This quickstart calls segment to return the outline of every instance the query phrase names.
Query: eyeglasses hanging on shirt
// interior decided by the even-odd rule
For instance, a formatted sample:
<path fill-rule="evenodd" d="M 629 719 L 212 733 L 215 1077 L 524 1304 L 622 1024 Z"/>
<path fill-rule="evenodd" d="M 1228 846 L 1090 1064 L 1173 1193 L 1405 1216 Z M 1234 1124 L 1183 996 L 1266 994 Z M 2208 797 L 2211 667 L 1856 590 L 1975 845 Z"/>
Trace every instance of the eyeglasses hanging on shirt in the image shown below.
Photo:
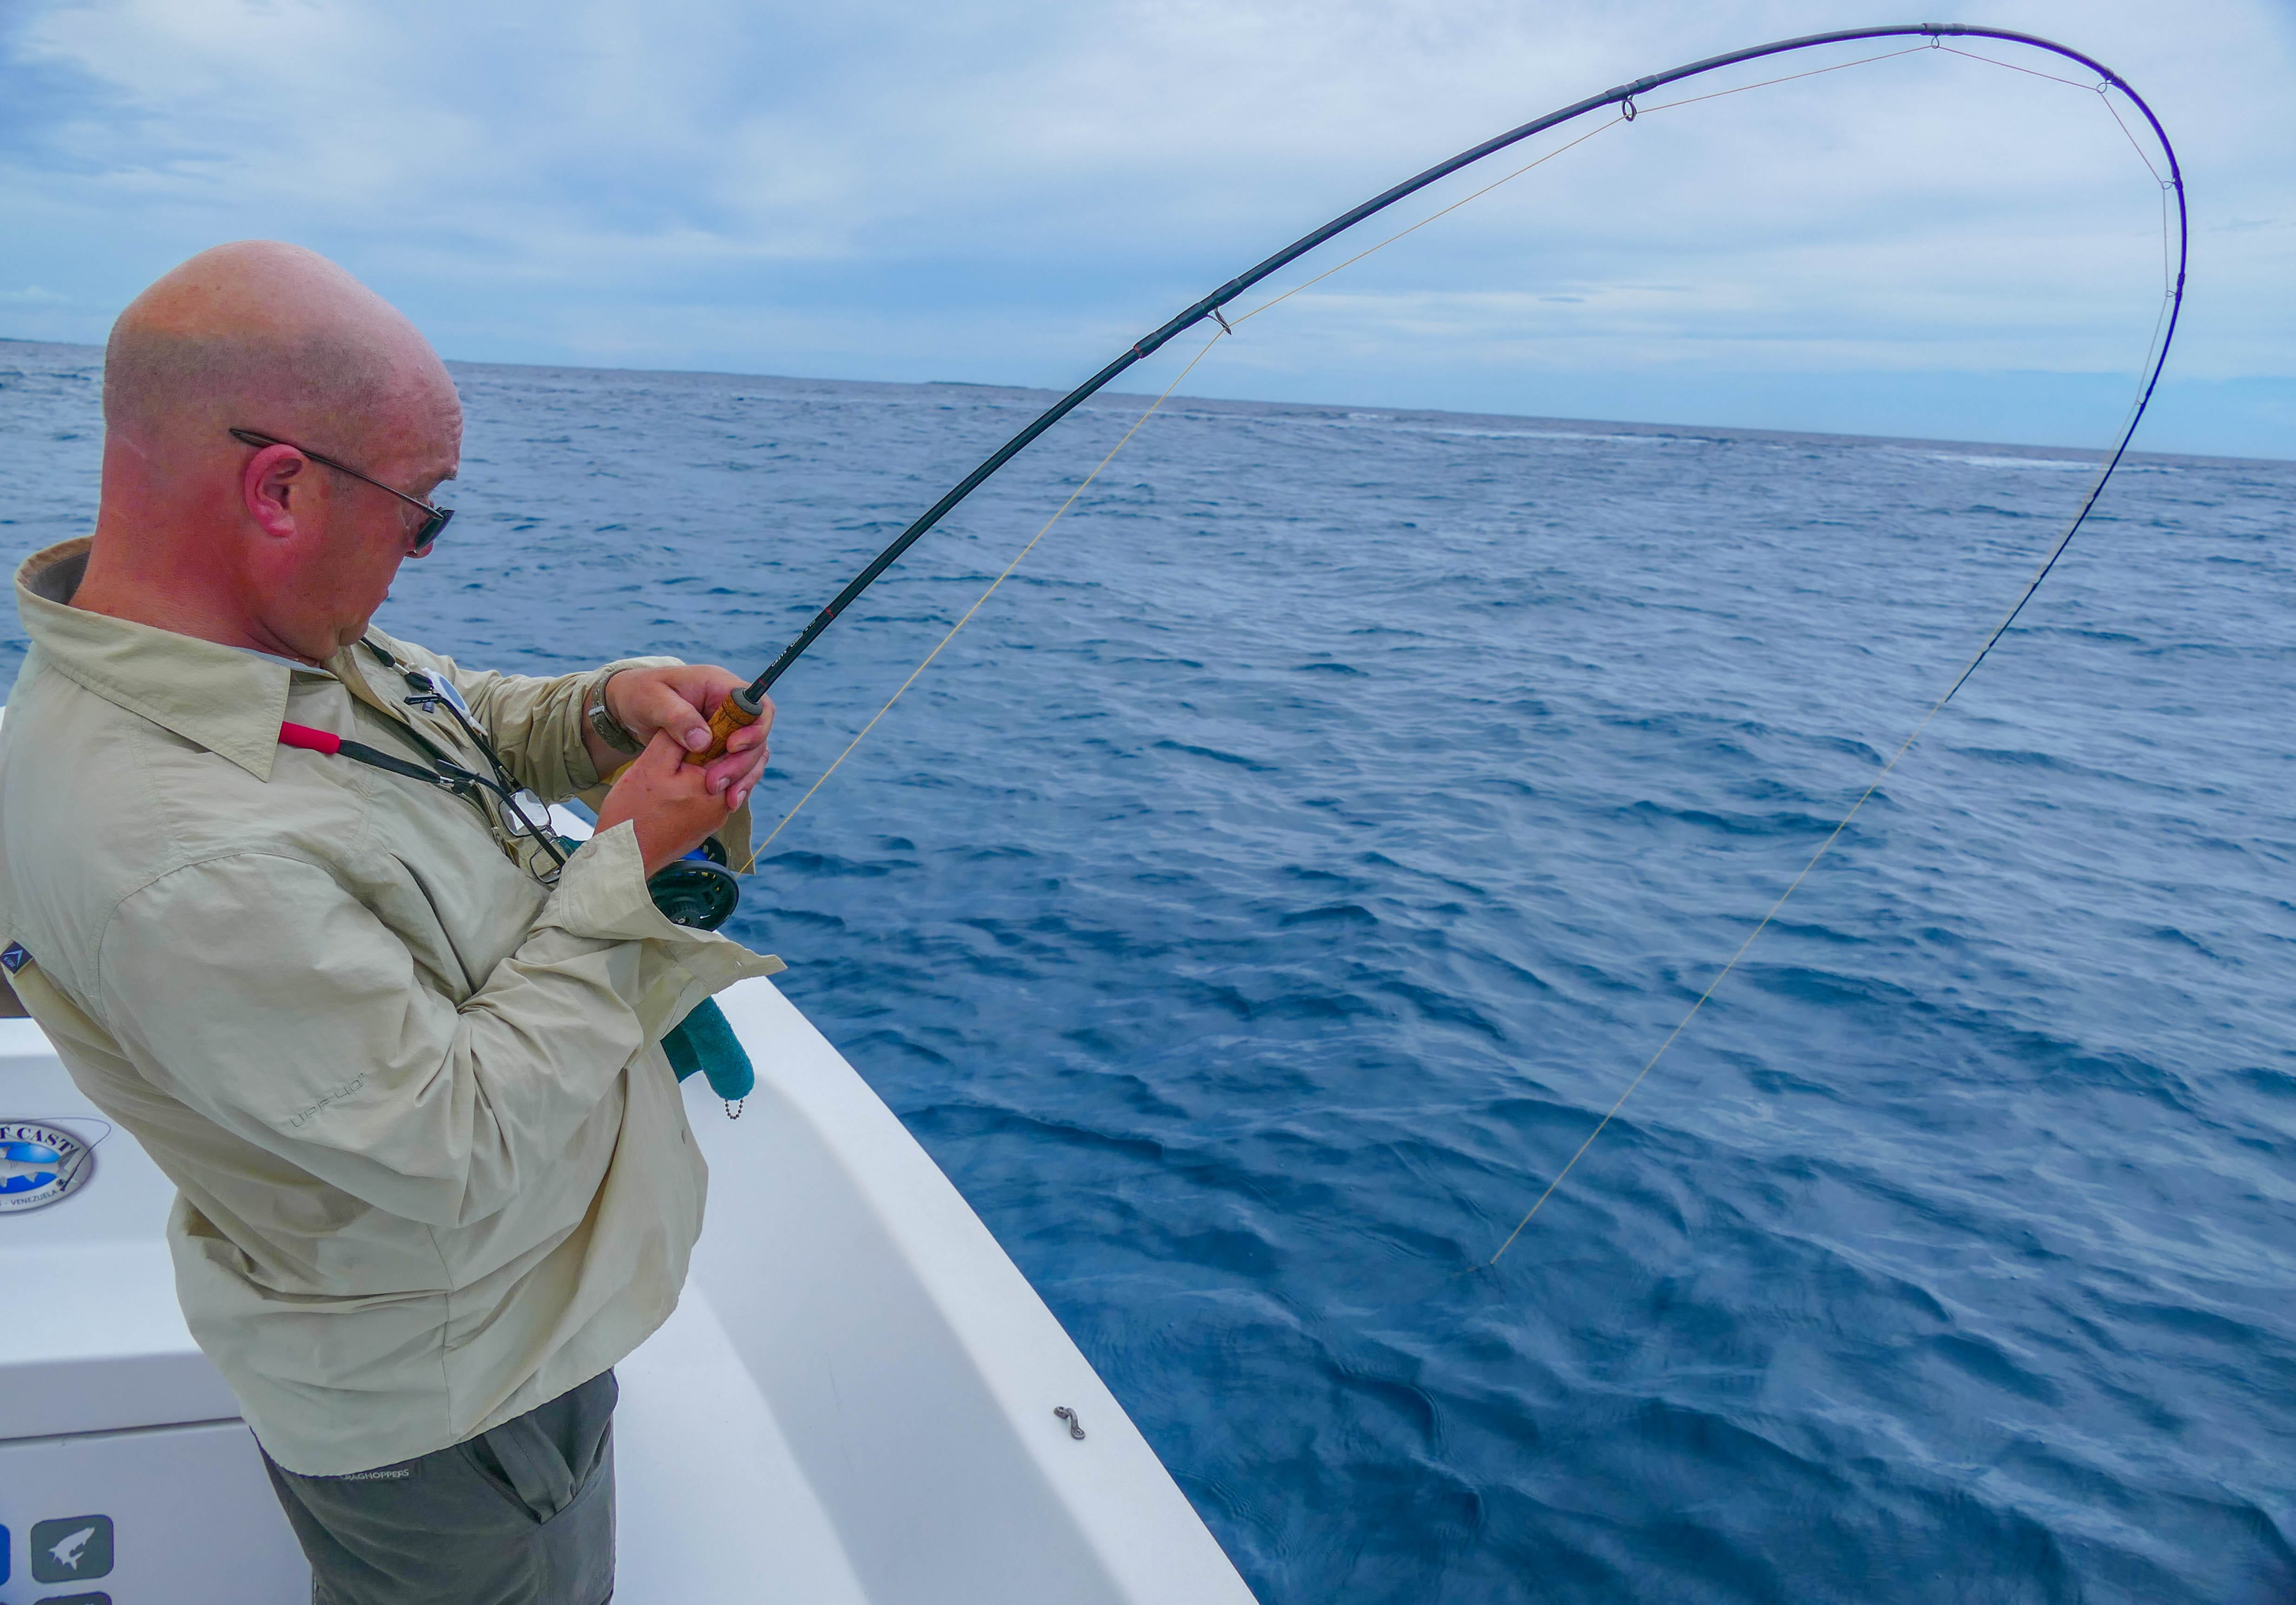
<path fill-rule="evenodd" d="M 283 722 L 279 739 L 283 745 L 343 757 L 447 790 L 473 803 L 506 851 L 545 887 L 554 887 L 574 845 L 559 836 L 545 807 L 538 821 L 520 799 L 528 795 L 502 761 L 457 691 L 442 676 L 406 665 L 370 639 L 360 642 L 383 667 L 399 674 L 413 694 L 403 700 L 411 708 L 447 711 L 483 756 L 494 774 L 490 779 L 455 762 L 412 724 L 393 720 L 395 726 L 430 757 L 428 766 L 325 731 Z M 704 930 L 718 929 L 739 904 L 739 885 L 722 844 L 714 839 L 647 878 L 648 889 L 658 909 L 674 923 Z"/>
<path fill-rule="evenodd" d="M 281 744 L 332 756 L 338 755 L 444 790 L 473 804 L 507 851 L 543 885 L 554 887 L 569 857 L 545 808 L 537 820 L 520 799 L 523 791 L 468 709 L 459 692 L 443 676 L 404 664 L 370 639 L 360 642 L 382 667 L 399 675 L 412 693 L 403 700 L 408 707 L 432 711 L 444 709 L 460 726 L 493 771 L 490 778 L 458 763 L 412 722 L 392 721 L 431 760 L 426 765 L 308 726 L 285 723 L 281 726 Z"/>

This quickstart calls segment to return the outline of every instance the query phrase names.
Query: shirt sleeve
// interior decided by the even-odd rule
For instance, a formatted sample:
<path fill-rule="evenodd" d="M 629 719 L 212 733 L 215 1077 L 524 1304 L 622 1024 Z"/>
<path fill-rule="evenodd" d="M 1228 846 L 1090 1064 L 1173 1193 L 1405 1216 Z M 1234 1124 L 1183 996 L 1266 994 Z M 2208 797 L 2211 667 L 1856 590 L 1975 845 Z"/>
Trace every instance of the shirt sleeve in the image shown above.
<path fill-rule="evenodd" d="M 634 830 L 626 823 L 600 835 L 574 856 L 528 938 L 460 1005 L 418 969 L 406 943 L 317 864 L 257 852 L 208 859 L 162 877 L 123 901 L 108 923 L 98 951 L 99 995 L 107 1000 L 108 1026 L 124 1051 L 162 1089 L 237 1134 L 380 1209 L 438 1226 L 461 1226 L 492 1215 L 524 1189 L 548 1185 L 551 1168 L 635 1057 L 701 998 L 743 975 L 771 973 L 783 966 L 723 938 L 670 924 L 650 902 Z"/>
<path fill-rule="evenodd" d="M 644 657 L 618 660 L 594 670 L 549 679 L 466 669 L 447 659 L 439 666 L 468 703 L 474 718 L 488 733 L 506 766 L 522 785 L 546 802 L 562 801 L 597 784 L 600 780 L 582 737 L 592 695 L 609 676 L 623 668 L 676 665 L 682 660 L 669 657 Z"/>

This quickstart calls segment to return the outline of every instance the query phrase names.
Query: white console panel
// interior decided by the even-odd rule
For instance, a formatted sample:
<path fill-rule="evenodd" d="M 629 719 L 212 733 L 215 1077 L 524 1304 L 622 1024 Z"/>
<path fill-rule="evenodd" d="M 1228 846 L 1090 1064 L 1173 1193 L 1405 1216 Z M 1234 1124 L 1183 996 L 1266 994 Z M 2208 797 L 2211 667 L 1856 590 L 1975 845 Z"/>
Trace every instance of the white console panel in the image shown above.
<path fill-rule="evenodd" d="M 0 1526 L 8 1529 L 8 1581 L 0 1586 L 0 1601 L 20 1605 L 303 1605 L 310 1599 L 310 1573 L 266 1478 L 252 1435 L 237 1421 L 0 1442 Z"/>

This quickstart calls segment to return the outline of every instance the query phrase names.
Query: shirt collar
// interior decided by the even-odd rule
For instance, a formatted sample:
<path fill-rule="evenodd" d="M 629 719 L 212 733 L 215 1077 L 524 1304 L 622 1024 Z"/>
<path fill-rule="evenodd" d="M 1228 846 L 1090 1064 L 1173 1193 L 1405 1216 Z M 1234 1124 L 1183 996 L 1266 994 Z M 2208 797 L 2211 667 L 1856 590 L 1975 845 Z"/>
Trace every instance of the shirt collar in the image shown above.
<path fill-rule="evenodd" d="M 296 666 L 282 659 L 77 608 L 70 601 L 83 577 L 92 539 L 83 536 L 37 553 L 23 562 L 16 576 L 18 606 L 25 628 L 45 662 L 82 686 L 268 781 Z"/>
<path fill-rule="evenodd" d="M 245 651 L 266 661 L 275 663 L 290 671 L 291 676 L 299 674 L 332 679 L 337 677 L 332 668 L 323 666 L 316 666 L 250 648 L 235 648 L 232 650 Z"/>

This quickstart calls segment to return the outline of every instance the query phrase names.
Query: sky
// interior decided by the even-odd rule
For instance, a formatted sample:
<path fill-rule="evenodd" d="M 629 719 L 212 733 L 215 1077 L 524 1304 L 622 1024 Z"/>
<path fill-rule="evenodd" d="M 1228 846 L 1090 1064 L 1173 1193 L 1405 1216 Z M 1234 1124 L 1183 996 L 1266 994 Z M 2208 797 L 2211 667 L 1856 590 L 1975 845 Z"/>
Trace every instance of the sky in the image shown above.
<path fill-rule="evenodd" d="M 2296 0 L 1924 0 L 1919 17 L 1877 1 L 974 0 L 966 6 L 757 0 L 0 0 L 0 337 L 94 341 L 142 285 L 196 249 L 238 237 L 288 238 L 330 254 L 409 313 L 450 359 L 1066 387 L 1229 275 L 1402 176 L 1556 106 L 1647 72 L 1770 38 L 1892 20 L 1979 21 L 2057 38 L 2112 66 L 2150 100 L 2178 145 L 2192 208 L 2191 285 L 2185 323 L 2140 449 L 2296 459 Z M 2095 89 L 1930 51 L 1644 115 L 1597 135 L 1255 319 L 1188 375 L 1185 395 L 2063 445 L 2105 445 L 2127 410 L 2162 297 L 2162 189 Z M 1448 182 L 1272 283 L 1286 288 L 1576 135 L 1598 118 Z M 1685 95 L 1874 53 L 1880 45 L 1701 81 Z M 1185 338 L 1122 387 L 1160 389 L 1196 347 Z M 2000 60 L 2084 78 L 2051 57 L 1988 45 Z"/>

